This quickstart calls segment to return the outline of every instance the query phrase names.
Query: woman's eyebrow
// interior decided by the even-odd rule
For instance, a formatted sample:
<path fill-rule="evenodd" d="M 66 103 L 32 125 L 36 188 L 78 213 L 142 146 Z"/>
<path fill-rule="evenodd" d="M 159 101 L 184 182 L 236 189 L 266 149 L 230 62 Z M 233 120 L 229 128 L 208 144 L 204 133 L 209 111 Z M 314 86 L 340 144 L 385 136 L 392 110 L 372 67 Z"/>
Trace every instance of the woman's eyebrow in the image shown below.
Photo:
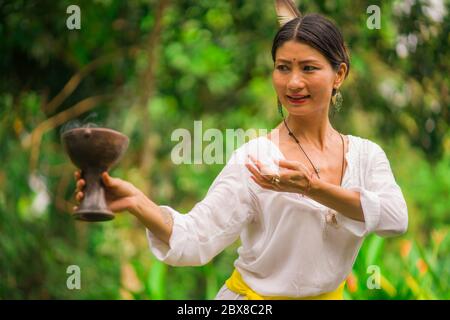
<path fill-rule="evenodd" d="M 299 59 L 298 64 L 311 63 L 321 63 L 317 60 L 313 59 L 308 59 L 304 60 L 300 60 Z M 292 62 L 291 60 L 283 59 L 278 59 L 275 61 L 279 62 L 288 63 L 286 64 L 291 64 Z M 294 60 L 295 62 L 295 59 Z"/>

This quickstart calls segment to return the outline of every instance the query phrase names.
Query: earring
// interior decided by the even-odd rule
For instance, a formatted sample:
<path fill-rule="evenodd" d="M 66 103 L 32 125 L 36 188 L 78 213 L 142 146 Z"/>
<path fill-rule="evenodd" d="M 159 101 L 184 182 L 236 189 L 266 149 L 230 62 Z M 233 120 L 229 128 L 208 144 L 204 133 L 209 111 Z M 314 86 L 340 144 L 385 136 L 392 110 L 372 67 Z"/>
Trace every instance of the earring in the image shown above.
<path fill-rule="evenodd" d="M 282 105 L 278 97 L 277 98 L 278 112 L 279 112 L 282 118 L 284 118 L 283 110 L 282 109 Z"/>
<path fill-rule="evenodd" d="M 343 99 L 341 92 L 337 89 L 333 89 L 332 96 L 332 101 L 333 107 L 337 110 L 335 111 L 340 111 L 341 107 L 342 107 Z"/>

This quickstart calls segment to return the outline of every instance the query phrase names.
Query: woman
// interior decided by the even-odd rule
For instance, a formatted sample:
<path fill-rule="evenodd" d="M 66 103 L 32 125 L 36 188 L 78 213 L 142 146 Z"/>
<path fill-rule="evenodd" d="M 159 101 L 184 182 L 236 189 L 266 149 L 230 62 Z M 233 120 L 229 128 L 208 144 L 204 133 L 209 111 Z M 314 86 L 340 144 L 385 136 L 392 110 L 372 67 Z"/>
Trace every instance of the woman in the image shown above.
<path fill-rule="evenodd" d="M 282 115 L 282 105 L 286 108 L 288 115 L 269 135 L 256 138 L 237 149 L 213 183 L 204 199 L 187 214 L 181 214 L 169 206 L 158 206 L 128 182 L 103 174 L 110 209 L 117 212 L 127 210 L 136 216 L 146 227 L 151 250 L 158 259 L 173 266 L 192 266 L 205 264 L 240 237 L 242 245 L 238 250 L 239 258 L 234 262 L 235 269 L 215 299 L 342 299 L 345 280 L 349 274 L 365 236 L 373 232 L 382 236 L 397 235 L 406 232 L 408 220 L 406 203 L 390 169 L 389 162 L 383 150 L 374 142 L 351 135 L 344 136 L 332 127 L 328 117 L 330 105 L 335 105 L 340 88 L 349 71 L 350 64 L 341 34 L 334 24 L 317 14 L 302 16 L 295 9 L 274 38 L 272 53 L 274 62 L 273 83 L 279 99 L 279 109 Z M 84 181 L 77 172 L 77 201 L 83 198 Z"/>

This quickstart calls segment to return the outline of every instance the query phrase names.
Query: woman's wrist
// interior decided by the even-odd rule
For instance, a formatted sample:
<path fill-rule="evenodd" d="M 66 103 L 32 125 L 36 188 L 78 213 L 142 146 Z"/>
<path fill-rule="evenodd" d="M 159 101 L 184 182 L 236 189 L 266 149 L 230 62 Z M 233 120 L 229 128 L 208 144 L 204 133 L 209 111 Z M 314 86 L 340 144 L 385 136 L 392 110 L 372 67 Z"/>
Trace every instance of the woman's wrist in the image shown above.
<path fill-rule="evenodd" d="M 310 173 L 312 174 L 308 177 L 306 178 L 308 179 L 307 184 L 304 190 L 303 194 L 307 196 L 310 196 L 316 193 L 319 188 L 319 183 L 320 181 L 314 173 Z"/>
<path fill-rule="evenodd" d="M 144 209 L 148 204 L 148 199 L 142 191 L 137 190 L 137 192 L 131 197 L 130 206 L 127 210 L 132 214 L 137 217 L 142 215 L 143 211 L 143 207 Z"/>
<path fill-rule="evenodd" d="M 169 244 L 174 222 L 171 214 L 166 212 L 163 210 L 143 193 L 139 192 L 135 197 L 129 210 L 139 221 L 157 237 L 165 243 Z"/>

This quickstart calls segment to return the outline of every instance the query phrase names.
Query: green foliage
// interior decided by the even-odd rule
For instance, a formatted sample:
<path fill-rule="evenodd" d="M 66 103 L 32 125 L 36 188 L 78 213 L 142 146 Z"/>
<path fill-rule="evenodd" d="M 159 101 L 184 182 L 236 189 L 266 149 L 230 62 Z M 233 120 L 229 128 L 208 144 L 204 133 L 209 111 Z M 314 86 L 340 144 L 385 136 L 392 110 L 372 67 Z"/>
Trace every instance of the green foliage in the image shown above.
<path fill-rule="evenodd" d="M 280 122 L 276 107 L 276 98 L 271 82 L 272 61 L 270 56 L 271 42 L 277 29 L 273 2 L 233 1 L 174 1 L 158 16 L 160 1 L 77 1 L 81 9 L 82 30 L 68 30 L 65 24 L 70 1 L 6 1 L 0 5 L 0 209 L 0 299 L 211 299 L 231 273 L 238 244 L 233 245 L 204 267 L 173 268 L 160 263 L 149 252 L 144 230 L 129 214 L 119 215 L 112 223 L 90 224 L 74 222 L 69 213 L 73 204 L 73 167 L 63 152 L 59 136 L 62 123 L 55 123 L 55 117 L 89 97 L 111 95 L 85 112 L 66 117 L 63 121 L 78 120 L 118 129 L 128 135 L 131 142 L 125 158 L 112 173 L 139 186 L 158 204 L 167 204 L 185 213 L 201 200 L 223 165 L 174 165 L 169 158 L 172 148 L 171 133 L 179 127 L 193 132 L 193 121 L 203 120 L 203 129 L 252 128 L 271 129 Z M 346 297 L 350 299 L 449 299 L 450 260 L 449 209 L 450 188 L 449 77 L 449 15 L 431 15 L 426 1 L 416 1 L 409 9 L 404 1 L 320 1 L 301 1 L 300 8 L 304 13 L 319 12 L 333 19 L 341 28 L 351 53 L 351 72 L 342 89 L 344 99 L 343 110 L 333 115 L 331 121 L 338 130 L 374 140 L 383 146 L 407 201 L 410 217 L 409 232 L 400 238 L 383 239 L 371 234 L 364 243 L 347 284 Z M 367 7 L 375 3 L 381 7 L 381 30 L 371 30 L 366 27 Z M 81 290 L 68 290 L 66 268 L 78 264 L 82 273 Z M 380 267 L 382 278 L 380 291 L 367 289 L 368 266 Z M 52 107 L 52 99 L 67 92 L 67 97 Z M 450 7 L 447 0 L 444 5 L 448 14 Z"/>

